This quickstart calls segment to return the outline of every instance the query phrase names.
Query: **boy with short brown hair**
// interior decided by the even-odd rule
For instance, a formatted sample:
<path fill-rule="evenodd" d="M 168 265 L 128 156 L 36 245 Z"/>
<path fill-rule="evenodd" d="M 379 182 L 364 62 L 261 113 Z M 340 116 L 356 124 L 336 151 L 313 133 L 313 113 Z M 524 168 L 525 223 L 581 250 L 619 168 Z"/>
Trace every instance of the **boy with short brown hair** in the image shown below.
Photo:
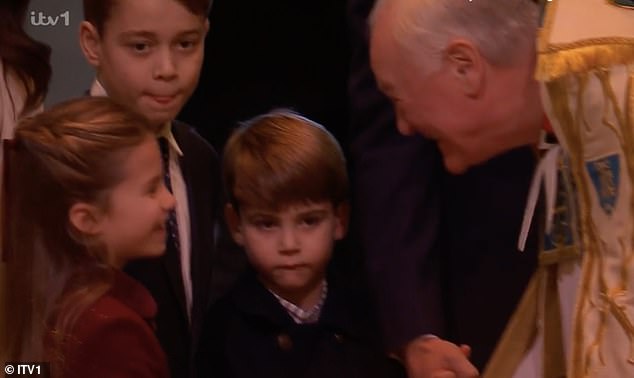
<path fill-rule="evenodd" d="M 299 115 L 286 111 L 277 111 L 253 119 L 233 133 L 224 150 L 223 176 L 230 203 L 226 205 L 225 215 L 234 240 L 244 248 L 253 270 L 242 279 L 230 294 L 213 307 L 207 321 L 198 358 L 200 377 L 346 377 L 350 378 L 392 377 L 392 367 L 376 341 L 378 327 L 373 326 L 371 308 L 360 293 L 352 289 L 328 266 L 335 242 L 345 235 L 348 218 L 348 181 L 344 156 L 334 137 L 321 126 Z"/>
<path fill-rule="evenodd" d="M 127 106 L 148 119 L 161 145 L 166 183 L 177 200 L 175 211 L 171 213 L 167 224 L 168 236 L 166 254 L 160 258 L 144 260 L 128 265 L 125 270 L 146 286 L 158 304 L 156 323 L 157 336 L 168 357 L 172 377 L 188 377 L 193 375 L 192 358 L 202 324 L 204 314 L 212 296 L 211 274 L 215 251 L 214 233 L 221 195 L 218 157 L 214 149 L 190 127 L 174 120 L 197 85 L 203 57 L 203 46 L 208 27 L 206 16 L 210 0 L 84 0 L 85 21 L 80 25 L 80 43 L 86 59 L 96 70 L 96 79 L 90 91 L 91 96 L 107 96 Z"/>

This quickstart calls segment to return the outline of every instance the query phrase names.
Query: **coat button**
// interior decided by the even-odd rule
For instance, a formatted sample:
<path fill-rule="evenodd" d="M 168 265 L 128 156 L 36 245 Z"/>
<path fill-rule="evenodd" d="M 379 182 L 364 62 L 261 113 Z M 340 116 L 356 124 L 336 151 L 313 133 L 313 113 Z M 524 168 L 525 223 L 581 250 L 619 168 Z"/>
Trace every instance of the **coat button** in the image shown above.
<path fill-rule="evenodd" d="M 337 342 L 339 343 L 343 343 L 344 341 L 344 336 L 338 333 L 334 333 L 334 337 Z"/>
<path fill-rule="evenodd" d="M 280 349 L 284 351 L 290 351 L 293 347 L 293 343 L 289 335 L 285 334 L 286 333 L 282 333 L 277 336 L 277 342 Z"/>

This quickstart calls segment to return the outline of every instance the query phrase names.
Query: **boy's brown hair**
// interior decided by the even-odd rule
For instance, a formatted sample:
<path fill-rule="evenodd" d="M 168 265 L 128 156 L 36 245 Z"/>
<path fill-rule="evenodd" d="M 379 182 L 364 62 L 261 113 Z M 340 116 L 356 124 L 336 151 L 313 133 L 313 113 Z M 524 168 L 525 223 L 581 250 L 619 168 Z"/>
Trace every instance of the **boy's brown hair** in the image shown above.
<path fill-rule="evenodd" d="M 290 111 L 278 110 L 255 118 L 247 122 L 234 132 L 225 146 L 223 164 L 223 176 L 226 193 L 231 204 L 239 211 L 240 206 L 255 206 L 278 211 L 288 205 L 307 202 L 330 201 L 336 206 L 347 200 L 348 190 L 348 181 L 345 158 L 335 138 L 319 124 Z"/>
<path fill-rule="evenodd" d="M 83 0 L 84 20 L 89 22 L 94 25 L 100 35 L 103 35 L 104 25 L 109 18 L 112 11 L 118 3 L 118 1 L 135 1 L 133 0 Z M 204 17 L 206 17 L 211 4 L 212 0 L 174 0 L 181 4 L 193 14 Z"/>

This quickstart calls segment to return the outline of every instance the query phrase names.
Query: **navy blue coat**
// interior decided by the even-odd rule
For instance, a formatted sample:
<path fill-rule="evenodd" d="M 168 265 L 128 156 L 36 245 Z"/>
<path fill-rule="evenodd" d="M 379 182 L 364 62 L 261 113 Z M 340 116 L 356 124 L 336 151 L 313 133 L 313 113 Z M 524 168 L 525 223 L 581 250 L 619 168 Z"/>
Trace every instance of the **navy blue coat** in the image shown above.
<path fill-rule="evenodd" d="M 330 278 L 327 297 L 318 323 L 304 325 L 296 324 L 272 294 L 250 273 L 245 276 L 228 296 L 215 304 L 206 322 L 207 327 L 203 333 L 198 358 L 199 377 L 228 378 L 250 378 L 254 377 L 275 378 L 379 378 L 404 377 L 402 369 L 398 363 L 389 359 L 382 351 L 377 337 L 379 331 L 372 321 L 372 312 L 359 293 L 341 285 L 340 281 Z"/>

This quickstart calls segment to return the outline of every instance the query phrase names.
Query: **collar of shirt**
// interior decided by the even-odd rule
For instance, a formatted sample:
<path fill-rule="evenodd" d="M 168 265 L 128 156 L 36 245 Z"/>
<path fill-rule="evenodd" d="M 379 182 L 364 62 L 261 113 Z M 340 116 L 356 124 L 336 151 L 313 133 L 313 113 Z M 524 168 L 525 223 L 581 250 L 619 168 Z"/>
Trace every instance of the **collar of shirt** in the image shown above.
<path fill-rule="evenodd" d="M 269 290 L 283 307 L 295 322 L 297 324 L 312 324 L 318 322 L 321 312 L 321 311 L 326 299 L 328 290 L 328 285 L 326 280 L 323 281 L 321 295 L 319 300 L 310 310 L 305 310 L 281 297 L 274 292 Z"/>
<path fill-rule="evenodd" d="M 164 137 L 167 141 L 170 146 L 170 148 L 174 150 L 178 155 L 179 156 L 183 156 L 183 153 L 178 144 L 172 132 L 171 127 L 171 122 L 167 122 L 159 132 L 158 135 L 160 137 Z"/>
<path fill-rule="evenodd" d="M 158 134 L 158 137 L 164 137 L 167 141 L 170 146 L 179 156 L 183 156 L 183 153 L 176 140 L 172 132 L 171 127 L 171 122 L 167 122 L 163 127 Z M 107 96 L 107 93 L 105 89 L 98 79 L 95 79 L 92 84 L 89 92 L 91 97 L 92 96 L 96 97 L 101 96 Z"/>
<path fill-rule="evenodd" d="M 105 89 L 99 81 L 98 79 L 95 79 L 92 84 L 89 92 L 90 96 L 95 97 L 106 97 L 107 93 Z"/>

